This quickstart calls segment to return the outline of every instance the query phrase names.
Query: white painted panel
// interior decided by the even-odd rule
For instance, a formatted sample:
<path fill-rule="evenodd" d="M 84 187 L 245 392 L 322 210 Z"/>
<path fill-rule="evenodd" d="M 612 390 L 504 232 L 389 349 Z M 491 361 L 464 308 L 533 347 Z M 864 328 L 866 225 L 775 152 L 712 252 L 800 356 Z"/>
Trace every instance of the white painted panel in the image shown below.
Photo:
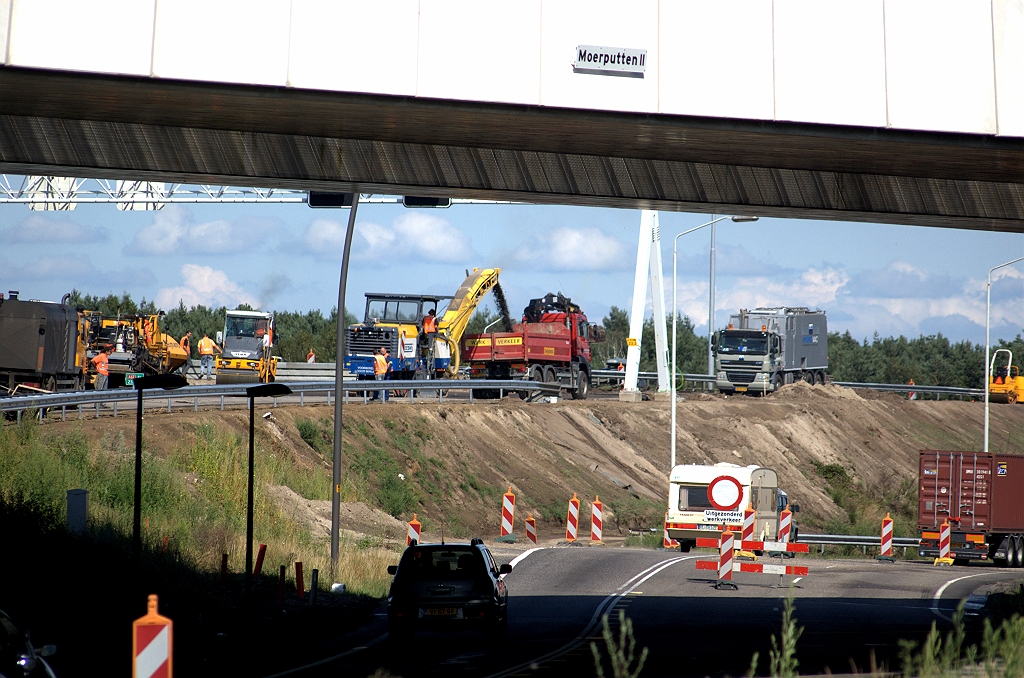
<path fill-rule="evenodd" d="M 885 0 L 888 111 L 889 125 L 897 128 L 991 134 L 996 133 L 991 6 L 989 0 Z"/>
<path fill-rule="evenodd" d="M 775 78 L 775 119 L 819 123 L 884 127 L 886 123 L 884 22 L 882 0 L 774 0 Z"/>
<path fill-rule="evenodd" d="M 418 96 L 483 101 L 536 104 L 539 98 L 540 41 L 540 0 L 420 0 Z"/>
<path fill-rule="evenodd" d="M 0 56 L 6 64 L 8 38 L 8 33 L 11 8 L 11 0 L 0 0 Z"/>
<path fill-rule="evenodd" d="M 20 66 L 124 74 L 148 75 L 150 71 L 154 8 L 155 0 L 105 0 L 94 2 L 74 2 L 66 0 L 13 0 L 10 31 L 9 64 Z"/>
<path fill-rule="evenodd" d="M 418 0 L 347 0 L 329 3 L 316 0 L 293 0 L 292 9 L 289 69 L 289 84 L 296 87 L 342 91 L 372 92 L 386 94 L 414 95 L 416 91 L 418 22 Z"/>
<path fill-rule="evenodd" d="M 656 0 L 591 0 L 544 0 L 542 11 L 542 79 L 541 104 L 548 106 L 560 106 L 577 108 L 653 112 L 658 111 L 658 80 L 659 70 L 657 18 L 658 6 Z M 572 66 L 577 45 L 586 45 L 647 50 L 645 78 L 637 78 L 575 73 Z"/>
<path fill-rule="evenodd" d="M 734 0 L 729 2 L 663 2 L 660 8 L 661 54 L 661 112 L 680 114 L 762 119 L 774 119 L 772 29 L 772 0 Z"/>
<path fill-rule="evenodd" d="M 153 74 L 160 77 L 250 84 L 285 85 L 287 81 L 288 47 L 290 16 L 290 3 L 286 0 L 248 0 L 244 2 L 229 0 L 160 0 L 157 9 L 153 63 Z"/>
<path fill-rule="evenodd" d="M 993 0 L 994 35 L 998 126 L 998 134 L 1008 136 L 1024 136 L 1024 0 Z"/>

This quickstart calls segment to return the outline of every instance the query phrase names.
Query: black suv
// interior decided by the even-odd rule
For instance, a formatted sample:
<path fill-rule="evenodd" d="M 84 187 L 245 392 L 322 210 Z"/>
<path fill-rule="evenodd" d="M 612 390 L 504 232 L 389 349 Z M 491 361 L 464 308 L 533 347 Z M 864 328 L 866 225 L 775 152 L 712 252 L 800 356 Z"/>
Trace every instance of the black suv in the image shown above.
<path fill-rule="evenodd" d="M 463 628 L 483 628 L 489 636 L 500 637 L 507 631 L 507 590 L 501 576 L 512 571 L 511 565 L 504 564 L 498 567 L 482 539 L 473 538 L 470 543 L 412 544 L 406 549 L 398 566 L 388 566 L 388 573 L 394 575 L 388 598 L 389 637 L 392 641 L 407 639 L 419 628 L 440 630 Z"/>

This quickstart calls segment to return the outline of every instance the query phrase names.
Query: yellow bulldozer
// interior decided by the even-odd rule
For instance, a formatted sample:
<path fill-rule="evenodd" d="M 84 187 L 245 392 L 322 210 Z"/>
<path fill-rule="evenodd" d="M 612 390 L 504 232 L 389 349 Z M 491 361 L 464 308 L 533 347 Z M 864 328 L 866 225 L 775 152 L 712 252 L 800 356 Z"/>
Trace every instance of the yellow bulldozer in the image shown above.
<path fill-rule="evenodd" d="M 1008 349 L 997 349 L 992 357 L 990 366 L 989 387 L 989 402 L 1009 403 L 1013 404 L 1020 401 L 1020 397 L 1024 392 L 1024 378 L 1020 375 L 1018 367 L 1012 364 L 1013 360 L 1012 352 Z"/>
<path fill-rule="evenodd" d="M 83 311 L 82 316 L 88 328 L 87 356 L 89 360 L 105 347 L 112 347 L 108 362 L 109 380 L 109 389 L 130 385 L 133 375 L 167 374 L 178 369 L 188 361 L 189 356 L 175 339 L 161 330 L 162 313 L 149 315 L 141 314 L 118 314 L 116 318 L 105 317 L 97 311 Z M 96 372 L 90 361 L 88 383 L 94 385 Z"/>

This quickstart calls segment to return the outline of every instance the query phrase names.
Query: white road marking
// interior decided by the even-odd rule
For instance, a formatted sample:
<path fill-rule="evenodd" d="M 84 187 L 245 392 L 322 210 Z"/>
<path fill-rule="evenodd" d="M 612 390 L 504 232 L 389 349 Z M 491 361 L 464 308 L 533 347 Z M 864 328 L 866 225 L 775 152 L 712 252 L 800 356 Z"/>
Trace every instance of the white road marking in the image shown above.
<path fill-rule="evenodd" d="M 510 564 L 514 569 L 519 562 L 520 562 L 536 551 L 543 550 L 544 547 L 536 547 L 527 550 L 513 559 Z"/>
<path fill-rule="evenodd" d="M 291 675 L 312 668 L 323 665 L 352 654 L 363 651 L 387 639 L 387 634 L 385 633 L 363 644 L 333 656 L 308 664 L 268 676 L 265 678 L 279 678 L 283 676 Z"/>
<path fill-rule="evenodd" d="M 587 641 L 597 627 L 603 615 L 623 598 L 631 593 L 649 579 L 675 563 L 697 558 L 699 556 L 676 557 L 656 563 L 635 575 L 603 600 L 598 606 L 587 625 L 575 638 L 559 648 L 539 657 L 527 661 L 502 671 L 487 676 L 486 678 L 501 678 L 512 675 L 526 669 L 535 667 L 542 662 L 554 659 L 578 647 Z"/>
<path fill-rule="evenodd" d="M 792 583 L 795 584 L 799 582 L 803 577 L 802 576 L 794 579 Z"/>
<path fill-rule="evenodd" d="M 949 586 L 957 582 L 967 579 L 982 576 L 989 573 L 978 573 L 980 574 L 968 575 L 952 579 L 946 582 L 938 588 L 932 599 L 931 611 L 940 618 L 948 622 L 952 622 L 951 618 L 941 613 L 938 605 L 942 595 Z"/>

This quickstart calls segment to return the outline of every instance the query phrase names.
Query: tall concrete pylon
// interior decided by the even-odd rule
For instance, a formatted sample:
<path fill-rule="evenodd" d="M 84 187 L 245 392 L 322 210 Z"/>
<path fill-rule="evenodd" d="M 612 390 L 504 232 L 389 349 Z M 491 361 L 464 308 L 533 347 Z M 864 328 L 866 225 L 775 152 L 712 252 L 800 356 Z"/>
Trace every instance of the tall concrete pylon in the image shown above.
<path fill-rule="evenodd" d="M 668 351 L 662 266 L 660 226 L 657 211 L 643 210 L 641 214 L 629 333 L 628 337 L 624 388 L 619 398 L 623 400 L 636 401 L 641 398 L 637 387 L 644 315 L 647 296 L 648 280 L 650 280 L 654 321 L 659 391 L 668 392 L 670 387 L 668 365 Z"/>

